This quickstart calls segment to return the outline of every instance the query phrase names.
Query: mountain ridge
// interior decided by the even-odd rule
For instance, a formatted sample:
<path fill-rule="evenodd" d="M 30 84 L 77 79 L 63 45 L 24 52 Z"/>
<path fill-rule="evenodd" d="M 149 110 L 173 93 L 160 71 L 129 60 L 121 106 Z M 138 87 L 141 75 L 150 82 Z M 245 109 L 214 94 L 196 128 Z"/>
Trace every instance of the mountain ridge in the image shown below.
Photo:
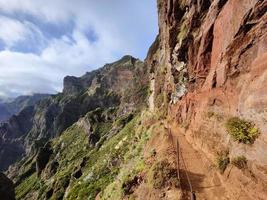
<path fill-rule="evenodd" d="M 266 29 L 267 15 L 267 1 L 247 0 L 242 1 L 230 0 L 200 1 L 188 0 L 157 0 L 159 18 L 159 33 L 151 47 L 144 62 L 130 56 L 125 57 L 100 69 L 87 73 L 81 77 L 66 76 L 63 92 L 46 99 L 0 127 L 0 140 L 21 148 L 24 155 L 19 161 L 10 166 L 7 172 L 9 178 L 13 180 L 17 199 L 60 199 L 95 200 L 142 199 L 155 200 L 166 199 L 170 200 L 185 199 L 196 195 L 198 199 L 239 199 L 250 200 L 267 198 L 266 187 L 266 168 L 267 164 L 266 149 L 266 92 L 267 84 L 266 71 L 267 33 Z M 184 158 L 185 162 L 180 166 L 179 158 Z M 191 184 L 186 182 L 187 178 L 192 180 Z M 10 139 L 6 136 L 15 137 Z"/>
<path fill-rule="evenodd" d="M 16 154 L 20 157 L 26 153 L 33 151 L 46 143 L 46 141 L 58 135 L 90 110 L 94 110 L 98 107 L 104 107 L 118 104 L 120 100 L 119 95 L 123 95 L 124 91 L 116 88 L 120 86 L 110 85 L 120 78 L 127 85 L 127 79 L 131 79 L 133 75 L 131 65 L 143 65 L 142 62 L 132 57 L 124 57 L 117 62 L 105 65 L 105 67 L 86 74 L 79 78 L 75 78 L 77 83 L 78 80 L 84 83 L 78 85 L 67 78 L 63 81 L 65 86 L 63 92 L 45 99 L 36 104 L 38 105 L 29 107 L 23 110 L 16 116 L 11 117 L 8 121 L 0 125 L 1 141 L 2 147 L 6 142 L 13 145 L 13 140 L 16 146 L 20 148 Z M 117 77 L 112 80 L 106 78 L 108 73 L 112 73 Z M 123 72 L 123 69 L 129 77 L 119 77 L 119 74 Z M 9 165 L 1 163 L 1 169 L 3 169 Z M 3 151 L 1 157 L 5 158 L 6 157 Z M 28 124 L 25 128 L 21 124 Z M 125 103 L 129 100 L 122 99 Z M 17 156 L 13 155 L 12 157 L 17 159 Z M 113 91 L 108 91 L 109 87 Z M 17 148 L 15 146 L 12 151 Z M 100 81 L 101 78 L 104 81 Z M 24 122 L 26 119 L 27 123 Z M 141 69 L 140 74 L 143 69 Z"/>
<path fill-rule="evenodd" d="M 13 99 L 5 100 L 4 99 L 1 103 L 0 101 L 0 122 L 8 120 L 12 115 L 16 115 L 25 108 L 29 106 L 33 106 L 34 105 L 39 101 L 45 98 L 51 96 L 48 94 L 41 94 L 35 93 L 37 94 L 29 95 L 25 95 L 19 96 Z"/>

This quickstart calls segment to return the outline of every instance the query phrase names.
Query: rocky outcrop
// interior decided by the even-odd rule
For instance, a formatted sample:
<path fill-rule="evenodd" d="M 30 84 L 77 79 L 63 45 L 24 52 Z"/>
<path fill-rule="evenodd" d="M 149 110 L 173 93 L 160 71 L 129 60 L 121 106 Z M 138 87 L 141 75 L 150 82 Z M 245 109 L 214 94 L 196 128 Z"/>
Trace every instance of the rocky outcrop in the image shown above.
<path fill-rule="evenodd" d="M 35 94 L 31 95 L 25 96 L 20 96 L 14 99 L 7 102 L 0 102 L 0 122 L 2 122 L 8 120 L 12 115 L 16 115 L 25 108 L 31 106 L 33 106 L 41 100 L 50 96 L 51 95 L 45 94 Z"/>
<path fill-rule="evenodd" d="M 46 166 L 49 160 L 51 155 L 52 155 L 53 151 L 51 148 L 51 144 L 48 142 L 44 147 L 40 148 L 37 154 L 36 159 L 36 170 L 38 175 L 40 175 L 43 170 Z"/>
<path fill-rule="evenodd" d="M 148 81 L 145 64 L 137 59 L 130 56 L 125 56 L 117 62 L 106 64 L 104 67 L 92 72 L 88 73 L 81 77 L 66 77 L 64 81 L 64 88 L 63 92 L 40 101 L 35 107 L 31 107 L 31 112 L 25 109 L 11 119 L 0 127 L 0 132 L 2 136 L 1 144 L 0 165 L 5 171 L 9 165 L 20 159 L 26 154 L 26 158 L 35 158 L 37 154 L 37 170 L 40 174 L 47 164 L 45 161 L 49 158 L 44 151 L 46 143 L 51 139 L 58 136 L 80 119 L 84 117 L 84 122 L 83 127 L 87 133 L 90 146 L 100 145 L 99 140 L 98 129 L 104 128 L 96 125 L 103 122 L 107 123 L 113 120 L 112 117 L 124 115 L 138 110 L 141 106 L 146 105 L 145 97 L 148 93 L 148 89 L 147 85 Z M 16 177 L 17 173 L 14 166 L 10 171 L 12 177 Z M 115 107 L 116 115 L 109 114 Z M 99 116 L 96 114 L 100 107 L 101 112 Z M 92 111 L 92 117 L 85 117 L 91 113 Z"/>
<path fill-rule="evenodd" d="M 11 117 L 7 122 L 0 125 L 0 162 L 1 170 L 6 170 L 9 165 L 21 158 L 25 153 L 34 155 L 45 145 L 48 140 L 57 136 L 88 113 L 100 107 L 103 108 L 115 107 L 119 105 L 124 105 L 119 108 L 119 112 L 122 114 L 129 111 L 138 109 L 135 105 L 147 104 L 142 96 L 148 92 L 146 73 L 146 68 L 143 62 L 130 56 L 125 56 L 117 62 L 106 64 L 104 67 L 86 74 L 81 77 L 66 77 L 64 81 L 64 87 L 63 92 L 44 99 L 37 103 L 35 107 L 26 107 L 16 116 Z M 97 142 L 99 138 L 94 138 L 92 133 L 90 137 L 93 144 Z"/>
<path fill-rule="evenodd" d="M 267 161 L 265 154 L 267 150 L 266 104 L 267 80 L 266 76 L 267 40 L 267 4 L 266 0 L 158 0 L 159 18 L 159 34 L 149 50 L 145 64 L 137 59 L 127 56 L 98 70 L 88 73 L 81 77 L 65 77 L 63 92 L 46 99 L 33 108 L 31 113 L 23 118 L 10 119 L 0 130 L 2 144 L 19 144 L 26 156 L 9 170 L 9 176 L 14 179 L 19 190 L 17 195 L 21 199 L 31 197 L 30 199 L 60 199 L 95 198 L 119 199 L 137 197 L 141 199 L 154 199 L 161 198 L 176 199 L 183 194 L 177 190 L 182 182 L 177 182 L 175 166 L 176 153 L 169 150 L 173 145 L 172 137 L 183 138 L 183 146 L 192 146 L 201 152 L 196 159 L 187 159 L 194 164 L 194 172 L 187 171 L 194 179 L 194 183 L 200 190 L 202 186 L 209 190 L 209 196 L 213 199 L 266 199 Z M 177 133 L 171 135 L 162 122 L 163 117 L 167 117 L 169 123 Z M 27 179 L 32 184 L 39 184 L 40 188 L 21 188 Z M 146 103 L 148 94 L 150 113 L 140 113 Z M 202 185 L 202 174 L 195 174 L 202 171 L 209 177 Z M 210 165 L 198 167 L 203 159 Z M 52 139 L 50 147 L 44 145 Z M 190 156 L 197 153 L 190 149 Z M 167 162 L 155 162 L 164 158 Z M 144 158 L 142 150 L 147 151 Z M 148 71 L 150 76 L 150 84 L 148 80 Z M 8 154 L 2 153 L 2 158 Z M 219 184 L 220 190 L 215 189 Z M 149 139 L 150 132 L 153 137 Z"/>
<path fill-rule="evenodd" d="M 0 195 L 1 199 L 6 200 L 15 200 L 15 192 L 13 182 L 9 179 L 2 173 L 0 173 Z"/>
<path fill-rule="evenodd" d="M 246 157 L 251 175 L 233 170 L 227 175 L 221 177 L 229 192 L 225 195 L 232 199 L 236 199 L 238 191 L 244 192 L 248 198 L 265 199 L 267 195 L 264 189 L 264 183 L 267 179 L 266 169 L 267 159 L 263 152 L 267 151 L 266 136 L 267 131 L 265 122 L 266 118 L 265 105 L 267 101 L 265 96 L 267 85 L 265 76 L 267 67 L 266 63 L 267 47 L 267 29 L 266 25 L 267 19 L 267 2 L 263 0 L 246 0 L 242 1 L 230 0 L 202 1 L 180 0 L 158 0 L 160 33 L 155 42 L 150 49 L 146 61 L 150 66 L 151 80 L 153 81 L 151 107 L 168 110 L 169 116 L 178 124 L 190 143 L 204 152 L 211 160 L 215 160 L 220 152 L 229 152 L 230 159 L 240 156 Z M 255 124 L 255 129 L 259 129 L 261 133 L 254 143 L 250 145 L 240 143 L 231 137 L 226 127 L 227 121 L 233 117 L 237 117 Z"/>
<path fill-rule="evenodd" d="M 134 154 L 141 154 L 141 145 L 145 140 L 145 135 L 139 136 L 135 135 L 135 126 L 140 124 L 140 132 L 142 131 L 140 122 L 135 121 L 147 104 L 146 100 L 149 93 L 148 86 L 148 78 L 147 67 L 141 61 L 130 56 L 125 56 L 117 62 L 106 65 L 98 70 L 88 73 L 81 77 L 67 77 L 64 81 L 64 88 L 63 93 L 55 95 L 40 102 L 34 109 L 32 125 L 29 131 L 23 135 L 22 140 L 23 147 L 26 151 L 25 156 L 20 161 L 9 167 L 8 174 L 10 178 L 14 181 L 18 191 L 16 195 L 18 199 L 61 199 L 67 197 L 71 199 L 84 198 L 94 199 L 95 196 L 109 184 L 111 184 L 118 172 L 120 165 L 131 160 L 135 156 L 126 156 L 128 146 L 135 150 L 128 150 Z M 31 185 L 37 185 L 41 187 L 25 188 L 28 179 Z M 140 147 L 130 144 L 140 142 Z M 80 186 L 76 181 L 87 185 Z"/>
<path fill-rule="evenodd" d="M 146 74 L 144 72 L 146 69 L 141 61 L 129 56 L 125 56 L 120 60 L 114 63 L 108 64 L 98 70 L 88 73 L 81 77 L 66 77 L 64 81 L 64 86 L 63 93 L 56 95 L 41 102 L 36 109 L 36 114 L 34 118 L 33 126 L 26 138 L 27 146 L 32 146 L 34 150 L 36 147 L 32 145 L 36 139 L 39 141 L 47 141 L 48 138 L 52 138 L 62 133 L 66 128 L 70 126 L 75 122 L 76 122 L 87 113 L 99 107 L 106 108 L 119 105 L 122 102 L 130 108 L 133 108 L 132 102 L 134 102 L 135 98 L 141 101 L 139 97 L 142 93 L 147 91 L 143 84 L 148 81 L 145 77 L 141 82 L 139 78 L 135 79 L 137 76 Z M 125 88 L 128 90 L 138 90 L 135 95 L 131 95 L 133 92 L 126 91 Z M 127 87 L 121 87 L 121 85 L 125 85 Z"/>
<path fill-rule="evenodd" d="M 20 159 L 25 154 L 24 139 L 25 135 L 32 129 L 33 125 L 33 117 L 36 112 L 35 105 L 37 105 L 40 100 L 48 97 L 50 95 L 42 94 L 35 94 L 31 96 L 21 96 L 12 101 L 8 103 L 4 103 L 3 106 L 8 110 L 8 114 L 5 119 L 9 119 L 4 122 L 0 122 L 0 170 L 2 171 L 7 169 L 9 165 Z M 1 115 L 2 110 L 0 114 Z"/>
<path fill-rule="evenodd" d="M 29 132 L 33 124 L 33 120 L 32 118 L 34 114 L 34 108 L 32 107 L 27 107 L 17 115 L 12 116 L 7 122 L 3 123 L 0 124 L 0 170 L 6 170 L 10 164 L 14 163 L 16 161 L 22 157 L 25 153 L 25 149 L 23 143 L 23 138 L 27 132 Z"/>

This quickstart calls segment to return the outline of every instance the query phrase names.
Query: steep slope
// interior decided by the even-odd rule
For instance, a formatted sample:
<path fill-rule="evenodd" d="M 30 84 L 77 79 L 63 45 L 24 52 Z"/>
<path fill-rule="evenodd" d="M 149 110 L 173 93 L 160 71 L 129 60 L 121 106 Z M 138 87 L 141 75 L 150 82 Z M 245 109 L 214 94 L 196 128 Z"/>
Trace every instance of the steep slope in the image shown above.
<path fill-rule="evenodd" d="M 267 29 L 266 25 L 267 19 L 267 0 L 245 0 L 241 1 L 231 0 L 200 1 L 174 0 L 158 0 L 160 30 L 157 39 L 151 47 L 146 61 L 150 67 L 151 86 L 150 109 L 156 111 L 164 110 L 170 121 L 179 126 L 178 134 L 184 134 L 191 146 L 203 152 L 208 157 L 209 161 L 219 168 L 221 172 L 218 176 L 227 191 L 218 199 L 267 199 L 267 193 L 265 188 L 267 179 L 266 168 L 267 164 L 266 149 L 266 97 L 266 77 Z"/>
<path fill-rule="evenodd" d="M 5 107 L 5 103 L 1 103 L 0 101 L 0 121 L 3 121 L 8 119 L 11 115 L 8 110 L 6 106 Z"/>
<path fill-rule="evenodd" d="M 64 195 L 65 199 L 82 199 L 86 196 L 92 199 L 101 191 L 105 195 L 104 190 L 120 172 L 121 165 L 126 166 L 128 162 L 139 162 L 129 167 L 136 170 L 143 166 L 141 153 L 148 136 L 142 125 L 142 117 L 141 112 L 146 106 L 146 99 L 149 92 L 148 85 L 147 68 L 142 62 L 130 56 L 126 56 L 114 63 L 105 65 L 104 67 L 78 78 L 74 77 L 66 77 L 64 81 L 64 89 L 62 93 L 42 101 L 33 109 L 32 120 L 32 126 L 20 135 L 12 137 L 16 141 L 21 141 L 21 145 L 26 154 L 24 158 L 9 169 L 8 173 L 15 183 L 16 187 L 16 195 L 18 199 L 61 199 Z M 11 129 L 9 133 L 14 133 Z"/>
<path fill-rule="evenodd" d="M 174 200 L 180 195 L 179 184 L 175 167 L 175 158 L 174 153 L 171 149 L 167 130 L 154 114 L 147 111 L 147 98 L 149 94 L 147 67 L 140 61 L 127 55 L 117 62 L 107 65 L 100 69 L 87 74 L 79 78 L 73 77 L 66 77 L 64 81 L 64 92 L 54 98 L 74 99 L 77 104 L 76 110 L 71 110 L 68 116 L 75 115 L 78 110 L 83 109 L 84 115 L 79 115 L 77 120 L 73 117 L 74 122 L 60 133 L 56 133 L 51 139 L 44 139 L 44 145 L 40 145 L 30 148 L 25 157 L 8 169 L 8 175 L 15 183 L 17 199 L 92 199 L 107 199 L 111 200 L 126 199 L 159 199 L 163 197 Z M 25 138 L 31 137 L 31 130 Z M 41 106 L 44 101 L 36 109 L 41 111 Z M 33 120 L 33 128 L 38 123 Z M 80 98 L 88 100 L 81 102 Z"/>
<path fill-rule="evenodd" d="M 14 189 L 13 182 L 7 178 L 4 174 L 0 173 L 0 195 L 2 199 L 9 200 L 15 200 L 15 193 Z"/>
<path fill-rule="evenodd" d="M 25 151 L 23 145 L 23 138 L 24 134 L 30 130 L 33 125 L 34 106 L 41 100 L 50 96 L 46 94 L 35 94 L 31 96 L 21 96 L 11 101 L 0 104 L 0 170 L 6 170 L 9 165 L 13 163 L 24 155 Z M 1 122 L 3 120 L 6 122 Z"/>
<path fill-rule="evenodd" d="M 14 142 L 26 156 L 8 169 L 8 175 L 15 182 L 17 199 L 106 199 L 110 200 L 127 199 L 153 200 L 168 199 L 189 199 L 190 189 L 183 179 L 188 173 L 198 199 L 238 199 L 247 200 L 267 198 L 266 185 L 267 176 L 266 137 L 266 82 L 267 0 L 216 0 L 212 1 L 190 0 L 158 0 L 159 20 L 159 34 L 150 49 L 145 64 L 129 55 L 114 63 L 106 65 L 101 69 L 88 73 L 81 77 L 65 77 L 63 92 L 42 101 L 30 110 L 26 117 L 18 118 L 26 110 L 22 111 L 14 121 L 8 121 L 0 130 L 4 144 Z M 177 165 L 177 150 L 175 144 L 177 138 L 186 164 L 181 170 L 182 179 L 178 180 Z M 26 119 L 29 124 L 20 131 L 13 131 L 22 124 L 21 119 Z"/>
<path fill-rule="evenodd" d="M 47 94 L 35 94 L 31 95 L 25 96 L 20 96 L 12 100 L 10 100 L 7 102 L 0 102 L 0 122 L 8 120 L 12 115 L 16 115 L 17 114 L 25 108 L 29 106 L 33 106 L 34 105 L 41 100 L 49 96 L 51 96 Z"/>
<path fill-rule="evenodd" d="M 0 170 L 6 170 L 10 164 L 14 163 L 15 161 L 19 159 L 24 155 L 25 151 L 23 144 L 23 138 L 25 134 L 26 133 L 30 130 L 33 124 L 34 107 L 30 106 L 22 110 L 18 115 L 14 115 L 6 122 L 0 124 Z"/>
<path fill-rule="evenodd" d="M 64 89 L 63 93 L 49 97 L 39 102 L 36 106 L 23 109 L 18 115 L 11 118 L 6 122 L 0 125 L 1 150 L 0 159 L 0 165 L 2 170 L 6 169 L 12 163 L 23 156 L 25 153 L 30 154 L 35 154 L 40 147 L 44 146 L 49 139 L 59 135 L 67 128 L 76 122 L 88 112 L 99 107 L 104 108 L 115 107 L 123 103 L 124 107 L 119 109 L 118 113 L 122 113 L 128 110 L 138 109 L 137 105 L 141 105 L 146 102 L 142 99 L 142 95 L 147 92 L 147 86 L 144 86 L 147 81 L 144 64 L 140 61 L 130 56 L 126 56 L 114 63 L 105 65 L 103 68 L 86 74 L 80 78 L 72 77 L 66 77 L 64 81 Z M 126 87 L 119 87 L 124 84 Z"/>

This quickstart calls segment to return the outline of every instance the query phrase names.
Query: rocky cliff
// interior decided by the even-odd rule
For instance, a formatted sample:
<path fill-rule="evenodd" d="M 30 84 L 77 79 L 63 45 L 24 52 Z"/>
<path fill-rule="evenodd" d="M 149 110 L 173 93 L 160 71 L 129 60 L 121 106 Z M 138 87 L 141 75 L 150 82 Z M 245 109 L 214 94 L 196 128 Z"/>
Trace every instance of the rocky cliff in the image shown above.
<path fill-rule="evenodd" d="M 1 165 L 4 169 L 15 161 L 20 161 L 9 167 L 7 174 L 14 181 L 16 188 L 16 195 L 17 199 L 65 199 L 83 199 L 88 196 L 92 200 L 100 192 L 107 196 L 109 192 L 103 193 L 108 185 L 113 183 L 115 178 L 127 163 L 136 161 L 142 165 L 141 151 L 148 136 L 142 129 L 141 112 L 147 105 L 146 99 L 149 93 L 147 66 L 139 60 L 130 56 L 125 56 L 118 61 L 107 65 L 97 70 L 87 73 L 81 77 L 65 77 L 64 82 L 64 88 L 63 92 L 40 101 L 37 105 L 23 110 L 16 116 L 1 125 Z M 130 165 L 132 170 L 139 166 Z M 139 131 L 134 130 L 136 126 L 140 126 Z"/>
<path fill-rule="evenodd" d="M 140 98 L 147 90 L 145 84 L 147 80 L 145 70 L 142 62 L 130 56 L 126 56 L 114 63 L 109 64 L 98 70 L 86 74 L 80 78 L 74 77 L 66 77 L 64 81 L 64 88 L 63 93 L 49 97 L 39 102 L 37 105 L 24 108 L 19 114 L 12 117 L 6 122 L 0 125 L 0 153 L 0 169 L 5 170 L 11 164 L 20 158 L 25 154 L 35 154 L 38 149 L 44 145 L 48 140 L 61 134 L 67 128 L 90 111 L 100 107 L 107 108 L 114 106 L 118 106 L 121 102 L 125 106 L 119 110 L 120 113 L 136 109 L 135 104 L 141 105 L 144 101 Z M 126 86 L 121 88 L 121 84 Z M 140 79 L 142 76 L 144 79 Z"/>
<path fill-rule="evenodd" d="M 166 199 L 170 200 L 187 198 L 190 194 L 190 187 L 184 183 L 185 175 L 192 179 L 192 184 L 198 199 L 235 199 L 250 200 L 267 198 L 266 185 L 267 181 L 266 132 L 266 95 L 267 21 L 267 0 L 158 0 L 159 20 L 159 34 L 149 50 L 145 63 L 130 56 L 126 56 L 115 62 L 79 77 L 68 76 L 64 80 L 64 88 L 63 92 L 43 100 L 36 105 L 23 110 L 19 114 L 0 126 L 0 164 L 6 168 L 17 159 L 20 161 L 9 167 L 7 174 L 15 183 L 16 199 L 107 199 L 111 200 L 126 199 Z M 185 161 L 184 168 L 177 171 L 177 146 L 179 141 Z"/>
<path fill-rule="evenodd" d="M 20 96 L 14 99 L 6 101 L 2 101 L 2 103 L 0 99 L 0 122 L 2 122 L 8 120 L 12 115 L 16 115 L 17 114 L 25 108 L 29 106 L 33 106 L 34 105 L 41 100 L 51 95 L 46 94 L 34 94 L 32 95 Z"/>
<path fill-rule="evenodd" d="M 266 124 L 266 96 L 267 80 L 266 76 L 267 42 L 267 0 L 216 0 L 212 1 L 206 0 L 158 0 L 159 18 L 159 35 L 149 51 L 146 62 L 150 65 L 150 71 L 152 94 L 150 98 L 150 110 L 165 110 L 167 115 L 179 128 L 179 132 L 184 134 L 191 145 L 195 148 L 205 153 L 210 161 L 218 162 L 219 167 L 223 168 L 224 174 L 219 176 L 227 191 L 220 199 L 239 199 L 238 195 L 243 199 L 266 199 L 267 158 L 264 153 L 267 149 Z M 237 160 L 246 164 L 243 170 L 238 169 L 235 165 Z M 225 161 L 225 166 L 220 165 L 220 160 Z"/>

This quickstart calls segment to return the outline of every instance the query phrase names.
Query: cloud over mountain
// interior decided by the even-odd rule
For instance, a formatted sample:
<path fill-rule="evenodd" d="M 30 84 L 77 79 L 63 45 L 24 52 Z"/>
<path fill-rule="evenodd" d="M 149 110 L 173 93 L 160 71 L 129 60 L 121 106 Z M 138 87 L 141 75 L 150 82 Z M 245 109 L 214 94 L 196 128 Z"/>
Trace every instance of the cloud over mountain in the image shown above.
<path fill-rule="evenodd" d="M 128 0 L 116 0 L 112 1 L 102 0 L 97 1 L 91 0 L 77 0 L 73 1 L 63 0 L 49 0 L 45 1 L 39 0 L 0 0 L 0 96 L 13 96 L 36 92 L 55 92 L 61 90 L 63 77 L 67 75 L 80 75 L 104 64 L 117 59 L 125 54 L 130 54 L 137 57 L 144 58 L 149 46 L 156 36 L 157 30 L 156 1 L 152 0 L 143 1 L 139 0 L 132 1 Z"/>

